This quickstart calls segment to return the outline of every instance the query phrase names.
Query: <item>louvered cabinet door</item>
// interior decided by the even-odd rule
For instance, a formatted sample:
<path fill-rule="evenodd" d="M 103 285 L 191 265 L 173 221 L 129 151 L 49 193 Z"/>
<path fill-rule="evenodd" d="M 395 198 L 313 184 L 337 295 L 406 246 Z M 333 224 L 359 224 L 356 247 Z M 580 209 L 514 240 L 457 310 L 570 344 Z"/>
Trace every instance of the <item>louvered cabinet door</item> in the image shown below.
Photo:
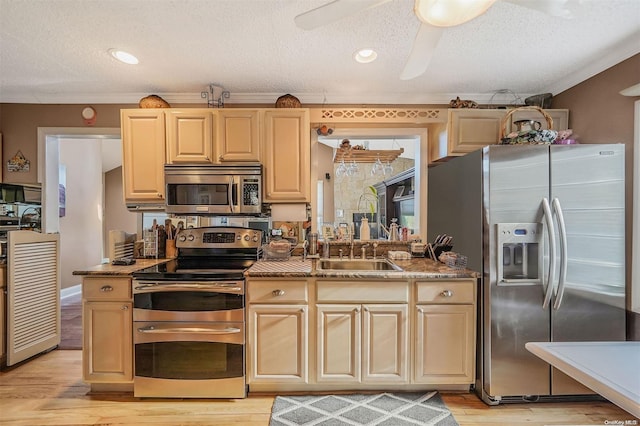
<path fill-rule="evenodd" d="M 29 231 L 9 231 L 8 236 L 7 301 L 7 366 L 13 365 L 54 347 L 60 343 L 60 296 L 59 234 L 45 234 Z"/>

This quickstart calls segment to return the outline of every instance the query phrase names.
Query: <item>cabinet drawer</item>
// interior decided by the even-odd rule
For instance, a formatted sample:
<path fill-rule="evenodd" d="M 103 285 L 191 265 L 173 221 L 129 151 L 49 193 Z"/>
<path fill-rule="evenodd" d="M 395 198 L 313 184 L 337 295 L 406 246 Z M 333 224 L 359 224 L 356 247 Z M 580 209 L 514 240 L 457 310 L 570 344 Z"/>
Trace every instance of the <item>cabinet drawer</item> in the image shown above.
<path fill-rule="evenodd" d="M 248 303 L 308 303 L 308 297 L 307 284 L 305 280 L 284 280 L 280 279 L 271 281 L 263 280 L 256 281 L 252 280 L 248 282 Z"/>
<path fill-rule="evenodd" d="M 457 304 L 470 304 L 475 302 L 475 292 L 476 280 L 461 280 L 459 281 L 438 281 L 416 282 L 417 294 L 417 303 Z"/>
<path fill-rule="evenodd" d="M 379 281 L 317 281 L 317 301 L 322 303 L 331 302 L 368 303 L 372 302 L 393 303 L 408 303 L 409 299 L 409 286 L 407 281 L 395 281 L 381 280 Z"/>
<path fill-rule="evenodd" d="M 128 278 L 84 278 L 82 286 L 82 290 L 83 298 L 87 300 L 132 300 L 132 295 L 131 280 Z"/>

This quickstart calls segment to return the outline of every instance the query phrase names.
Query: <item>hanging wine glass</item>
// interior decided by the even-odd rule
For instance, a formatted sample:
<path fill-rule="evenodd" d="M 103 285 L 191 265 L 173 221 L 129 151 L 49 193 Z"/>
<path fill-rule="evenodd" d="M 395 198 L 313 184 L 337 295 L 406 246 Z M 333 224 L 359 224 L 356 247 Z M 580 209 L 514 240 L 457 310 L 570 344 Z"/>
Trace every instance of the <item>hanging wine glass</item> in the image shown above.
<path fill-rule="evenodd" d="M 384 165 L 383 172 L 384 175 L 391 175 L 393 172 L 393 168 L 388 160 L 387 163 Z"/>
<path fill-rule="evenodd" d="M 347 175 L 348 170 L 346 165 L 344 161 L 344 159 L 342 159 L 339 165 L 336 169 L 335 174 L 336 178 L 339 178 L 343 176 Z"/>
<path fill-rule="evenodd" d="M 355 162 L 356 161 L 352 160 L 347 169 L 347 176 L 353 176 L 359 171 L 359 167 L 358 166 Z"/>
<path fill-rule="evenodd" d="M 384 166 L 378 157 L 374 163 L 373 163 L 371 171 L 371 176 L 374 176 L 380 173 L 384 173 Z"/>

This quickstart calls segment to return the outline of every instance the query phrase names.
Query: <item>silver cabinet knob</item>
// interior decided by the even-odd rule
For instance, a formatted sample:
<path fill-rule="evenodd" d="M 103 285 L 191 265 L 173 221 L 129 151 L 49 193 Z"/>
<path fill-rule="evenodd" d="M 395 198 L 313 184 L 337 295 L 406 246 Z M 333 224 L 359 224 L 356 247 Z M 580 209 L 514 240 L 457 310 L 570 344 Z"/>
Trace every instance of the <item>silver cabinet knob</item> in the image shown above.
<path fill-rule="evenodd" d="M 280 289 L 277 289 L 272 291 L 272 295 L 275 297 L 281 296 L 285 295 L 285 291 Z"/>
<path fill-rule="evenodd" d="M 441 292 L 441 295 L 444 297 L 451 297 L 453 296 L 453 292 L 450 290 L 445 290 Z"/>
<path fill-rule="evenodd" d="M 157 193 L 157 197 L 160 198 L 164 197 L 163 196 L 161 193 Z"/>
<path fill-rule="evenodd" d="M 127 305 L 123 305 L 121 308 L 121 310 L 126 311 L 128 310 L 128 306 Z"/>
<path fill-rule="evenodd" d="M 113 287 L 109 285 L 104 285 L 106 286 L 102 286 L 100 289 L 101 292 L 109 292 L 113 291 Z"/>

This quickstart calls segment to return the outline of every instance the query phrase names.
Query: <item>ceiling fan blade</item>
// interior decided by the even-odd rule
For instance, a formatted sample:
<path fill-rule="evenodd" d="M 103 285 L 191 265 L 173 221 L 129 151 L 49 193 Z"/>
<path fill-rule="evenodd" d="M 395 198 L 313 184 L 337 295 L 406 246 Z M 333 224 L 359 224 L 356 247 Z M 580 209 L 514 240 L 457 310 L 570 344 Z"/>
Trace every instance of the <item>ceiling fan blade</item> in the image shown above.
<path fill-rule="evenodd" d="M 339 20 L 354 14 L 360 11 L 375 7 L 388 2 L 392 0 L 334 0 L 334 1 L 296 16 L 294 19 L 295 24 L 300 28 L 306 30 L 311 30 L 319 27 Z"/>
<path fill-rule="evenodd" d="M 568 6 L 568 0 L 502 0 L 525 8 L 539 11 L 551 16 L 559 17 L 567 19 L 572 18 L 572 14 Z"/>
<path fill-rule="evenodd" d="M 427 24 L 422 24 L 419 29 L 410 53 L 404 68 L 400 76 L 400 80 L 410 80 L 423 74 L 427 69 L 437 45 L 444 31 L 444 28 L 432 26 Z"/>

